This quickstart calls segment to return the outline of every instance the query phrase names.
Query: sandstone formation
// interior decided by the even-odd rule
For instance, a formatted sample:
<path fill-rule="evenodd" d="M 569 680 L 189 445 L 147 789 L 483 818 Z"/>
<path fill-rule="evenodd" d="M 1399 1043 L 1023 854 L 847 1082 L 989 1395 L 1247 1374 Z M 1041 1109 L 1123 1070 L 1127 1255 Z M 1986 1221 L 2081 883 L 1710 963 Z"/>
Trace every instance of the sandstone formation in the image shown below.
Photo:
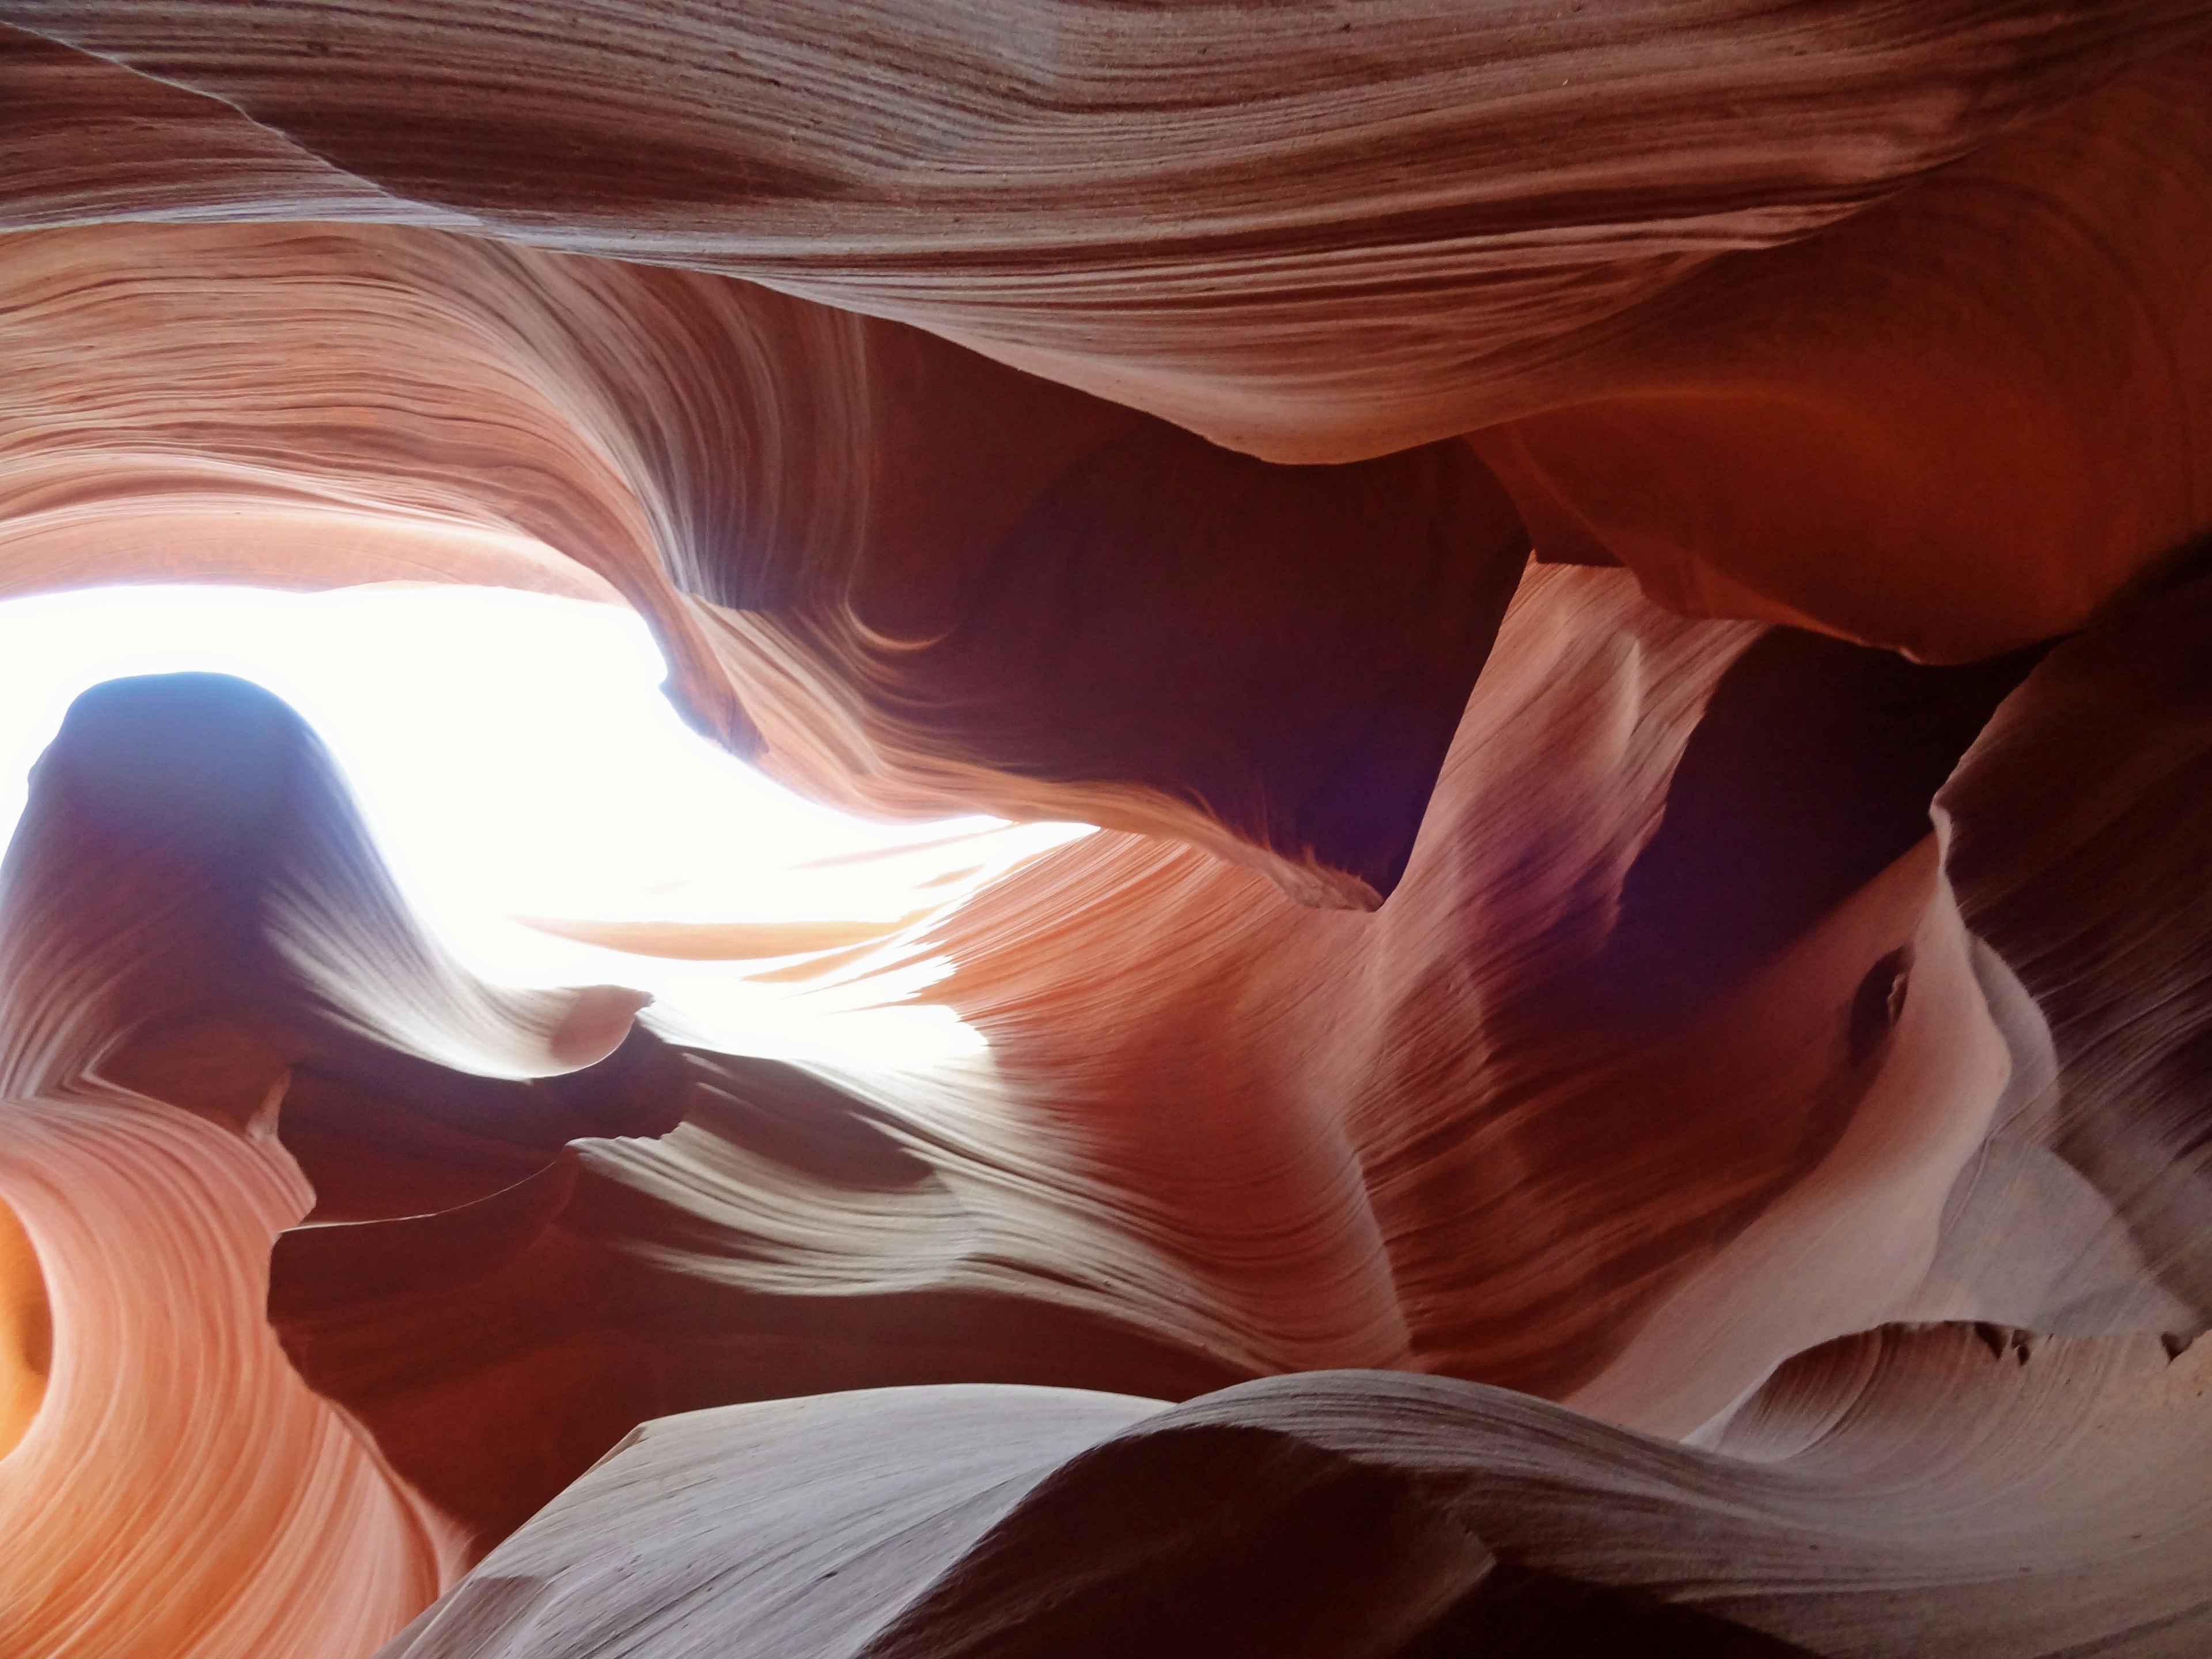
<path fill-rule="evenodd" d="M 283 703 L 219 675 L 114 681 L 81 697 L 38 768 L 0 889 L 0 1654 L 93 1659 L 669 1659 L 694 1655 L 2201 1654 L 2212 1635 L 2212 1113 L 2204 803 L 2212 789 L 2212 8 L 2183 0 L 1219 5 L 640 3 L 0 0 L 0 594 L 153 578 L 320 586 L 428 578 L 633 605 L 654 629 L 684 718 L 805 793 L 894 819 L 984 811 L 1103 829 L 883 927 L 558 922 L 606 982 L 562 992 L 486 985 L 408 913 L 328 753 Z M 809 1053 L 761 1054 L 652 981 L 656 955 L 782 995 Z M 871 1003 L 933 1009 L 977 1040 L 910 1057 L 838 1046 Z"/>
<path fill-rule="evenodd" d="M 1752 1400 L 1762 1436 L 1732 1456 L 1655 1441 L 1481 1384 L 1392 1372 L 1332 1371 L 1267 1379 L 1176 1407 L 1108 1395 L 1003 1389 L 884 1391 L 725 1408 L 649 1424 L 485 1561 L 478 1572 L 386 1649 L 387 1659 L 649 1652 L 672 1655 L 1202 1653 L 1784 1656 L 1816 1652 L 2188 1651 L 2201 1632 L 2211 1513 L 2200 1499 L 2178 1514 L 2155 1496 L 2173 1457 L 2200 1457 L 2207 1365 L 2170 1362 L 2156 1342 L 2062 1341 L 2021 1365 L 1966 1330 L 1883 1328 L 1804 1356 Z M 720 1506 L 688 1501 L 707 1482 L 729 1497 Z M 2112 1567 L 2124 1558 L 2130 1592 L 2114 1595 Z"/>

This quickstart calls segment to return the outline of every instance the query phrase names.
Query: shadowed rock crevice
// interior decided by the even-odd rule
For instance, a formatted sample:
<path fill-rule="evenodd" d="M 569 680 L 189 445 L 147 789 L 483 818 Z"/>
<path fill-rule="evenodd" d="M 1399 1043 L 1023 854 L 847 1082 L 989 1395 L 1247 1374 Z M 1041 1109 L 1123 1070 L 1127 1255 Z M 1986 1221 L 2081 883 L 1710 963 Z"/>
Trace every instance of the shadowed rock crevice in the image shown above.
<path fill-rule="evenodd" d="M 1675 1018 L 1728 988 L 1932 832 L 1929 807 L 1999 706 L 2049 650 L 2042 645 L 1979 664 L 1935 667 L 1793 629 L 1765 633 L 1721 677 L 1675 769 L 1659 827 L 1626 876 L 1612 951 L 1621 996 L 1645 1005 L 1653 1018 Z"/>

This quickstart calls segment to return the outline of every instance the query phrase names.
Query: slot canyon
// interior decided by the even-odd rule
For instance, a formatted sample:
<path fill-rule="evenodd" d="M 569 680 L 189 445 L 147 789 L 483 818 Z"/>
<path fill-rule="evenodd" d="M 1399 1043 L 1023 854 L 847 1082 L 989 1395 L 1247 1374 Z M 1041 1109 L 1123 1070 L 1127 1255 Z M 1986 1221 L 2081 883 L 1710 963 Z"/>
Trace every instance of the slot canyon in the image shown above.
<path fill-rule="evenodd" d="M 0 1659 L 1470 1659 L 1686 1655 L 2055 1659 L 2212 1655 L 2212 0 L 0 0 L 0 600 L 190 583 L 304 593 L 498 590 L 649 630 L 670 720 L 793 795 L 904 838 L 793 866 L 775 915 L 656 904 L 518 919 L 562 969 L 508 977 L 454 941 L 403 878 L 338 738 L 276 690 L 210 665 L 101 678 L 46 726 L 0 873 Z M 839 869 L 896 867 L 874 921 L 813 896 Z M 353 675 L 372 704 L 428 672 L 399 634 Z M 570 798 L 617 793 L 539 707 Z M 764 858 L 735 831 L 708 858 L 732 878 Z"/>

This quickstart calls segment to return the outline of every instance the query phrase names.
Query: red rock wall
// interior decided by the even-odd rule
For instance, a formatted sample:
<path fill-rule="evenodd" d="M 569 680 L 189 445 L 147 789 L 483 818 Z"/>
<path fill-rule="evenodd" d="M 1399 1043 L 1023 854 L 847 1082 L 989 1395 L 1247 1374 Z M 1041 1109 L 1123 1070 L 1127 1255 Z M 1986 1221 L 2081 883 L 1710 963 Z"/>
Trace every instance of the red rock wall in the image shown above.
<path fill-rule="evenodd" d="M 2212 520 L 2207 9 L 2144 3 L 1262 7 L 671 5 L 0 4 L 0 592 L 178 577 L 312 586 L 427 576 L 633 605 L 654 627 L 687 718 L 804 791 L 890 817 L 984 811 L 1105 826 L 821 975 L 939 1001 L 986 1040 L 964 1060 L 795 1066 L 712 1050 L 614 987 L 522 994 L 478 984 L 408 916 L 320 747 L 288 709 L 234 683 L 127 682 L 82 701 L 39 771 L 0 898 L 0 1651 L 51 1656 L 367 1655 L 446 1656 L 767 1653 L 2195 1653 L 2212 1625 L 2202 1330 L 2212 1310 L 2203 1054 L 2202 552 Z"/>

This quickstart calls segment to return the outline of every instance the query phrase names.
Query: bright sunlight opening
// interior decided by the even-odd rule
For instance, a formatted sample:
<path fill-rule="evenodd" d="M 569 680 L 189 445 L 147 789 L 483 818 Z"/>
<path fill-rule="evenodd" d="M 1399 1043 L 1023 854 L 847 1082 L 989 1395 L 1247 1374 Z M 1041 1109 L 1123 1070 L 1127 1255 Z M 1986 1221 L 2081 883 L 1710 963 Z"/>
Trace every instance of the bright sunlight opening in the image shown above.
<path fill-rule="evenodd" d="M 627 608 L 502 589 L 406 585 L 301 593 L 219 586 L 116 586 L 0 602 L 0 814 L 11 835 L 29 769 L 78 692 L 117 676 L 204 669 L 251 679 L 289 701 L 337 757 L 398 880 L 425 923 L 481 972 L 507 983 L 622 981 L 666 999 L 663 1018 L 707 1025 L 726 1042 L 763 1023 L 775 1032 L 753 1046 L 793 1048 L 788 988 L 816 960 L 838 964 L 1014 865 L 1085 832 L 1073 825 L 1007 825 L 988 817 L 894 826 L 855 818 L 793 795 L 688 729 L 659 690 L 665 670 L 646 625 Z M 915 988 L 911 976 L 871 986 L 864 1002 Z"/>

